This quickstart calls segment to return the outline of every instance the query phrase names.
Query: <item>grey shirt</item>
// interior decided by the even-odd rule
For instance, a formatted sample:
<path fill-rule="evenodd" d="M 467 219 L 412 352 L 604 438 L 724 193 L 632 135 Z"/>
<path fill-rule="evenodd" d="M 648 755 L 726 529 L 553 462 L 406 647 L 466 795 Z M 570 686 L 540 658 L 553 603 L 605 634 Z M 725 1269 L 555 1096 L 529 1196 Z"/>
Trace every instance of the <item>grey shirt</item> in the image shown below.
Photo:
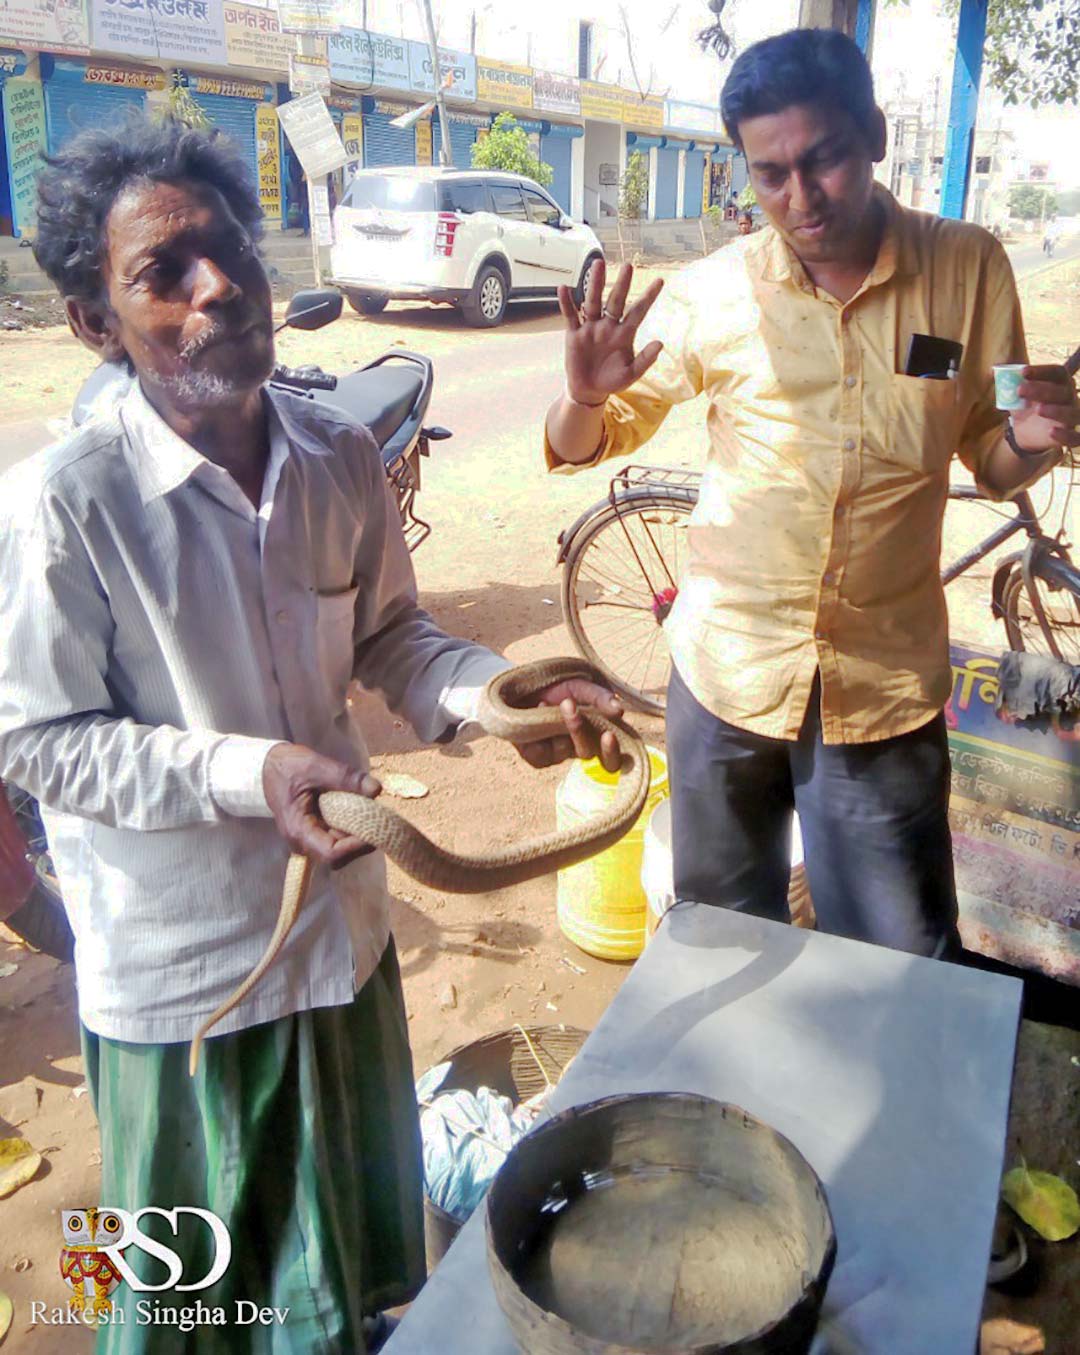
<path fill-rule="evenodd" d="M 258 511 L 229 475 L 172 432 L 135 386 L 116 409 L 5 474 L 0 486 L 0 775 L 37 796 L 76 940 L 80 1016 L 91 1031 L 137 1042 L 182 1041 L 234 989 L 263 952 L 277 915 L 288 849 L 276 830 L 262 791 L 263 759 L 276 741 L 298 741 L 359 768 L 368 766 L 367 749 L 346 702 L 351 679 L 378 693 L 427 740 L 445 738 L 474 714 L 479 691 L 506 662 L 482 647 L 447 636 L 418 605 L 414 573 L 375 443 L 368 432 L 322 404 L 267 390 L 272 449 Z M 340 872 L 317 871 L 308 901 L 279 961 L 246 1001 L 216 1029 L 220 1034 L 308 1008 L 347 1003 L 376 966 L 389 934 L 385 862 L 373 853 Z"/>

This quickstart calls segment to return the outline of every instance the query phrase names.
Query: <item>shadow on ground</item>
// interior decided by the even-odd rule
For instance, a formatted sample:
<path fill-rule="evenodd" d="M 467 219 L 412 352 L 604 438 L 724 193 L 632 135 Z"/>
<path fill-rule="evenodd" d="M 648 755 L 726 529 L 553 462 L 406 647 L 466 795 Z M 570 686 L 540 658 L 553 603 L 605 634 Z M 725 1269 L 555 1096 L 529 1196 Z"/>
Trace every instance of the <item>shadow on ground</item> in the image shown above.
<path fill-rule="evenodd" d="M 524 953 L 540 941 L 542 934 L 538 927 L 512 920 L 492 918 L 479 922 L 474 920 L 458 924 L 442 925 L 408 898 L 396 896 L 392 899 L 392 928 L 400 955 L 402 978 L 412 978 L 429 968 L 440 955 L 451 954 L 489 960 L 508 966 L 520 965 Z"/>
<path fill-rule="evenodd" d="M 363 316 L 346 310 L 343 315 L 380 329 L 390 330 L 405 325 L 418 331 L 472 332 L 475 328 L 468 324 L 460 310 L 455 307 L 410 305 L 403 307 L 392 302 L 385 311 L 375 316 Z M 507 308 L 503 322 L 488 333 L 492 339 L 524 332 L 545 332 L 562 331 L 564 324 L 556 300 L 511 303 Z"/>

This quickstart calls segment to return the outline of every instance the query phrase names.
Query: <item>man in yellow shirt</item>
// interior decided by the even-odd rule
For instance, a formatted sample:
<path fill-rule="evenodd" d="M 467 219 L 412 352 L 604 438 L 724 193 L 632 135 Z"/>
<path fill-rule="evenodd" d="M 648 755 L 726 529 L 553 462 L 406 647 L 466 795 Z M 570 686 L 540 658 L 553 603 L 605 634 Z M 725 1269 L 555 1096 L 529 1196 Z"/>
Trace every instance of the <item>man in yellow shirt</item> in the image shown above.
<path fill-rule="evenodd" d="M 547 458 L 552 469 L 572 469 L 632 451 L 652 436 L 674 404 L 705 394 L 708 449 L 700 500 L 690 526 L 690 561 L 666 629 L 675 665 L 667 698 L 676 895 L 785 919 L 792 809 L 800 815 L 811 892 L 822 929 L 931 956 L 958 954 L 957 911 L 948 820 L 949 767 L 943 707 L 951 689 L 946 610 L 938 569 L 949 466 L 954 450 L 989 494 L 1005 498 L 1050 469 L 1063 447 L 1080 445 L 1080 405 L 1064 367 L 1029 367 L 1021 391 L 1027 405 L 1008 419 L 996 410 L 991 366 L 1027 360 L 1014 277 L 1001 245 L 979 227 L 906 210 L 873 181 L 873 165 L 885 157 L 886 131 L 867 64 L 855 44 L 835 30 L 794 30 L 748 48 L 735 63 L 721 98 L 727 131 L 742 150 L 768 226 L 683 271 L 656 307 L 660 281 L 629 307 L 630 269 L 624 269 L 603 304 L 603 272 L 597 269 L 580 313 L 564 288 L 567 389 L 547 416 Z"/>

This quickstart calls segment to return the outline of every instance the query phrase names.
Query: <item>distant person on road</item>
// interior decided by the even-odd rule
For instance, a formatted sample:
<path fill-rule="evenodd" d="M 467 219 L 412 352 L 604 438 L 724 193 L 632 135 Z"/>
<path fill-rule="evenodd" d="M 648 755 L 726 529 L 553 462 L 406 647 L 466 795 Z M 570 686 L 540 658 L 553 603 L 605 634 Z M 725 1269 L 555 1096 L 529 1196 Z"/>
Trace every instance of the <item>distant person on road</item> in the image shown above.
<path fill-rule="evenodd" d="M 722 110 L 729 135 L 744 155 L 767 227 L 684 269 L 659 299 L 660 280 L 630 304 L 631 269 L 624 267 L 605 302 L 603 268 L 595 269 L 580 312 L 565 287 L 559 296 L 566 322 L 565 391 L 547 415 L 547 462 L 552 469 L 575 469 L 634 452 L 655 433 L 674 406 L 704 394 L 704 479 L 689 533 L 689 563 L 666 628 L 673 659 L 667 709 L 676 896 L 786 920 L 792 811 L 799 814 L 810 890 L 822 930 L 929 956 L 954 957 L 960 952 L 948 811 L 950 771 L 943 710 L 952 686 L 939 552 L 951 461 L 955 451 L 991 496 L 1006 497 L 1046 473 L 1066 446 L 1080 446 L 1080 404 L 1063 366 L 1028 367 L 1021 390 L 1026 406 L 1009 418 L 996 411 L 992 365 L 1027 360 L 1013 271 L 1000 244 L 979 227 L 904 209 L 874 181 L 873 168 L 886 154 L 886 122 L 875 102 L 870 69 L 855 43 L 835 30 L 800 29 L 761 41 L 738 56 L 722 93 Z M 915 355 L 946 339 L 963 347 L 957 379 L 948 379 L 947 357 L 907 364 L 910 344 Z"/>
<path fill-rule="evenodd" d="M 1047 256 L 1052 258 L 1062 233 L 1061 223 L 1056 218 L 1052 218 L 1046 225 L 1044 230 L 1043 251 Z"/>
<path fill-rule="evenodd" d="M 411 1298 L 425 1280 L 420 1143 L 412 1065 L 382 856 L 323 822 L 317 796 L 330 788 L 377 796 L 365 743 L 346 701 L 353 678 L 377 693 L 427 741 L 447 741 L 474 714 L 481 687 L 507 663 L 488 649 L 447 635 L 419 605 L 411 562 L 372 433 L 331 408 L 267 386 L 274 358 L 270 286 L 257 247 L 262 222 L 257 190 L 233 142 L 215 133 L 139 119 L 115 131 L 83 131 L 47 162 L 38 184 L 36 257 L 62 294 L 72 330 L 99 358 L 127 364 L 136 379 L 120 404 L 0 479 L 0 776 L 37 797 L 73 931 L 85 1073 L 102 1133 L 102 1203 L 125 1209 L 197 1207 L 217 1213 L 232 1235 L 232 1269 L 203 1300 L 232 1312 L 237 1301 L 286 1311 L 283 1324 L 201 1329 L 192 1338 L 139 1319 L 143 1303 L 187 1301 L 173 1290 L 145 1299 L 122 1284 L 114 1299 L 121 1315 L 100 1328 L 97 1350 L 113 1355 L 343 1355 L 377 1348 L 380 1310 Z M 185 1066 L 190 1036 L 252 970 L 274 930 L 290 850 L 317 861 L 310 894 L 274 968 L 210 1038 L 194 1080 Z M 575 699 L 619 711 L 611 693 L 576 680 L 549 688 L 544 701 L 563 704 L 568 734 L 520 749 L 533 766 L 598 751 L 576 712 Z M 161 1219 L 160 1237 L 182 1256 L 189 1289 L 209 1268 L 203 1223 L 174 1237 Z M 618 766 L 613 739 L 605 734 L 603 761 Z"/>

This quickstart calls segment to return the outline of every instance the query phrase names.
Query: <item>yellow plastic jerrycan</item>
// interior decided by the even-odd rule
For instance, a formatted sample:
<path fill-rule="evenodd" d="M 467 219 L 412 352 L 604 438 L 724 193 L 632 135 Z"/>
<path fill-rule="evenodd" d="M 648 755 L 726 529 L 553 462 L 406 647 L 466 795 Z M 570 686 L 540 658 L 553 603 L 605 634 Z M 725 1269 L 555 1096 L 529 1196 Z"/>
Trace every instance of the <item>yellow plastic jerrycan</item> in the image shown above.
<path fill-rule="evenodd" d="M 560 929 L 569 940 L 590 954 L 609 960 L 632 960 L 642 953 L 646 938 L 647 900 L 641 882 L 644 829 L 655 806 L 669 794 L 665 755 L 650 746 L 651 784 L 646 803 L 634 826 L 622 839 L 596 856 L 557 873 L 557 906 Z M 556 817 L 559 830 L 574 827 L 604 808 L 614 796 L 619 774 L 606 772 L 599 760 L 575 761 L 556 791 Z"/>

